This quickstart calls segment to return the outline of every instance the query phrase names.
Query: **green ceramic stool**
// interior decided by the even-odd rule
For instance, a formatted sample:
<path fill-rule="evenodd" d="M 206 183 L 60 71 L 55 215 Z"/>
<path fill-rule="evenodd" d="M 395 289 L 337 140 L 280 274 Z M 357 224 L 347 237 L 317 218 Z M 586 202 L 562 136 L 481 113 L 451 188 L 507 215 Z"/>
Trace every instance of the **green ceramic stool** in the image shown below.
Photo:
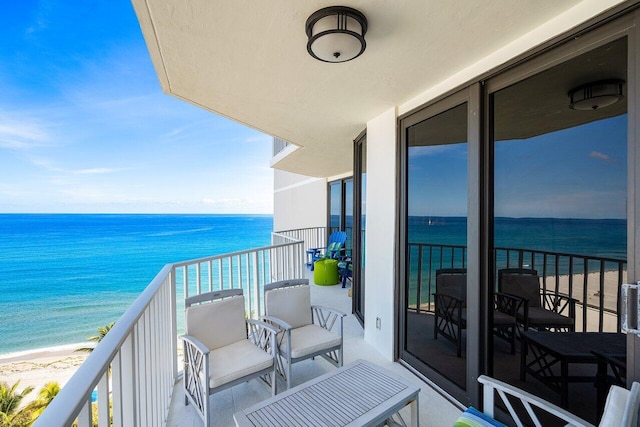
<path fill-rule="evenodd" d="M 338 264 L 338 260 L 332 259 L 318 259 L 314 264 L 314 281 L 316 285 L 335 285 L 339 283 Z"/>

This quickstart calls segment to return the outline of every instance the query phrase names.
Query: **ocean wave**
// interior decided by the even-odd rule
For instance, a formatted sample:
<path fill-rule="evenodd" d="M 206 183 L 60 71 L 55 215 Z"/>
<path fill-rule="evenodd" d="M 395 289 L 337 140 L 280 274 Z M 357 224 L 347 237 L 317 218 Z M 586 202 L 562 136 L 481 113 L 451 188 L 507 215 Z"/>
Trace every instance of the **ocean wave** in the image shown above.
<path fill-rule="evenodd" d="M 32 349 L 20 351 L 6 353 L 0 354 L 0 363 L 4 363 L 12 360 L 19 359 L 27 359 L 33 356 L 37 355 L 41 353 L 50 353 L 71 351 L 76 349 L 93 345 L 93 343 L 86 341 L 88 342 L 82 342 L 55 346 Z"/>
<path fill-rule="evenodd" d="M 187 234 L 196 233 L 200 232 L 213 230 L 214 227 L 205 227 L 201 228 L 184 230 L 169 231 L 151 234 L 148 236 L 153 237 L 163 237 L 176 235 Z"/>

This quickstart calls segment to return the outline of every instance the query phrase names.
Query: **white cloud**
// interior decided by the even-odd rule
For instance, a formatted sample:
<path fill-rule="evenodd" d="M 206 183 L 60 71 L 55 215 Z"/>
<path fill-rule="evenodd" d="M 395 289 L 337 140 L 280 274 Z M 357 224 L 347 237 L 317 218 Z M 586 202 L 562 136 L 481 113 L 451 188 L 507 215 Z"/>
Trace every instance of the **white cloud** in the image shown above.
<path fill-rule="evenodd" d="M 91 168 L 89 169 L 84 169 L 76 170 L 72 171 L 73 174 L 82 175 L 83 175 L 105 174 L 118 172 L 122 169 L 112 168 Z"/>
<path fill-rule="evenodd" d="M 413 146 L 409 148 L 409 157 L 412 158 L 437 155 L 445 152 L 454 151 L 458 148 L 458 144 L 453 145 L 445 145 L 423 146 Z"/>
<path fill-rule="evenodd" d="M 44 125 L 35 120 L 10 118 L 5 115 L 0 115 L 0 148 L 17 149 L 26 149 L 34 147 L 47 145 L 50 140 L 50 136 L 46 130 Z"/>
<path fill-rule="evenodd" d="M 607 155 L 603 153 L 596 151 L 592 151 L 589 155 L 590 158 L 599 159 L 609 163 L 614 162 L 616 161 Z"/>

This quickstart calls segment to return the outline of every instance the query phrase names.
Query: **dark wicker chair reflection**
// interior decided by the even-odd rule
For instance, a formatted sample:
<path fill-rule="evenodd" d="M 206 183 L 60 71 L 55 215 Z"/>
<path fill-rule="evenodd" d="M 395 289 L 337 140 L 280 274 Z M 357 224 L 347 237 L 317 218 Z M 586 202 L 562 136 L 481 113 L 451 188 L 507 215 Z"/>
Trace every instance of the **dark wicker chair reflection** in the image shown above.
<path fill-rule="evenodd" d="M 517 321 L 526 330 L 533 328 L 538 330 L 561 331 L 575 331 L 575 307 L 577 300 L 568 296 L 544 290 L 540 288 L 540 279 L 535 269 L 503 269 L 498 271 L 498 287 L 500 292 L 518 297 L 523 300 L 523 304 L 517 311 Z"/>
<path fill-rule="evenodd" d="M 456 345 L 456 352 L 458 357 L 461 357 L 462 343 L 462 332 L 466 327 L 466 288 L 467 278 L 466 269 L 441 269 L 436 271 L 436 291 L 434 294 L 435 311 L 434 326 L 434 340 L 440 335 Z"/>
<path fill-rule="evenodd" d="M 467 326 L 467 309 L 466 305 L 467 279 L 466 269 L 460 268 L 436 270 L 436 291 L 434 295 L 435 308 L 434 327 L 434 340 L 440 335 L 455 344 L 457 357 L 461 357 L 462 349 L 462 332 Z M 493 330 L 495 335 L 509 342 L 511 353 L 515 354 L 515 343 L 517 330 L 516 317 L 517 310 L 523 304 L 521 299 L 508 295 L 496 293 L 494 297 Z"/>

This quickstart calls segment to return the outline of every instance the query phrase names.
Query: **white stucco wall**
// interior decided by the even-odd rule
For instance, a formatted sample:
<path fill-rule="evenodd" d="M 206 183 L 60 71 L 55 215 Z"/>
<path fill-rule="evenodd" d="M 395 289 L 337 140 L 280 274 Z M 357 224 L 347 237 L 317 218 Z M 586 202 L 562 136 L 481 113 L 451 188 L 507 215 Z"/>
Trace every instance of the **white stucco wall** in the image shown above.
<path fill-rule="evenodd" d="M 581 23 L 593 18 L 623 2 L 623 0 L 584 0 L 572 8 L 548 21 L 544 24 L 520 37 L 506 43 L 503 47 L 488 55 L 468 67 L 451 74 L 447 79 L 437 84 L 406 102 L 398 106 L 398 115 L 400 116 L 428 102 L 446 92 L 470 81 L 482 74 L 509 61 L 513 58 L 526 52 L 547 41 L 572 29 Z"/>
<path fill-rule="evenodd" d="M 274 169 L 274 199 L 273 222 L 274 231 L 278 231 L 312 227 L 325 227 L 327 219 L 327 181 L 323 178 L 315 178 Z"/>
<path fill-rule="evenodd" d="M 367 234 L 365 251 L 367 255 L 365 275 L 365 340 L 374 347 L 387 359 L 393 360 L 395 320 L 394 309 L 394 298 L 396 235 L 396 110 L 394 108 L 367 122 L 367 191 L 366 195 L 367 207 Z M 380 319 L 380 330 L 376 326 L 376 319 Z"/>

